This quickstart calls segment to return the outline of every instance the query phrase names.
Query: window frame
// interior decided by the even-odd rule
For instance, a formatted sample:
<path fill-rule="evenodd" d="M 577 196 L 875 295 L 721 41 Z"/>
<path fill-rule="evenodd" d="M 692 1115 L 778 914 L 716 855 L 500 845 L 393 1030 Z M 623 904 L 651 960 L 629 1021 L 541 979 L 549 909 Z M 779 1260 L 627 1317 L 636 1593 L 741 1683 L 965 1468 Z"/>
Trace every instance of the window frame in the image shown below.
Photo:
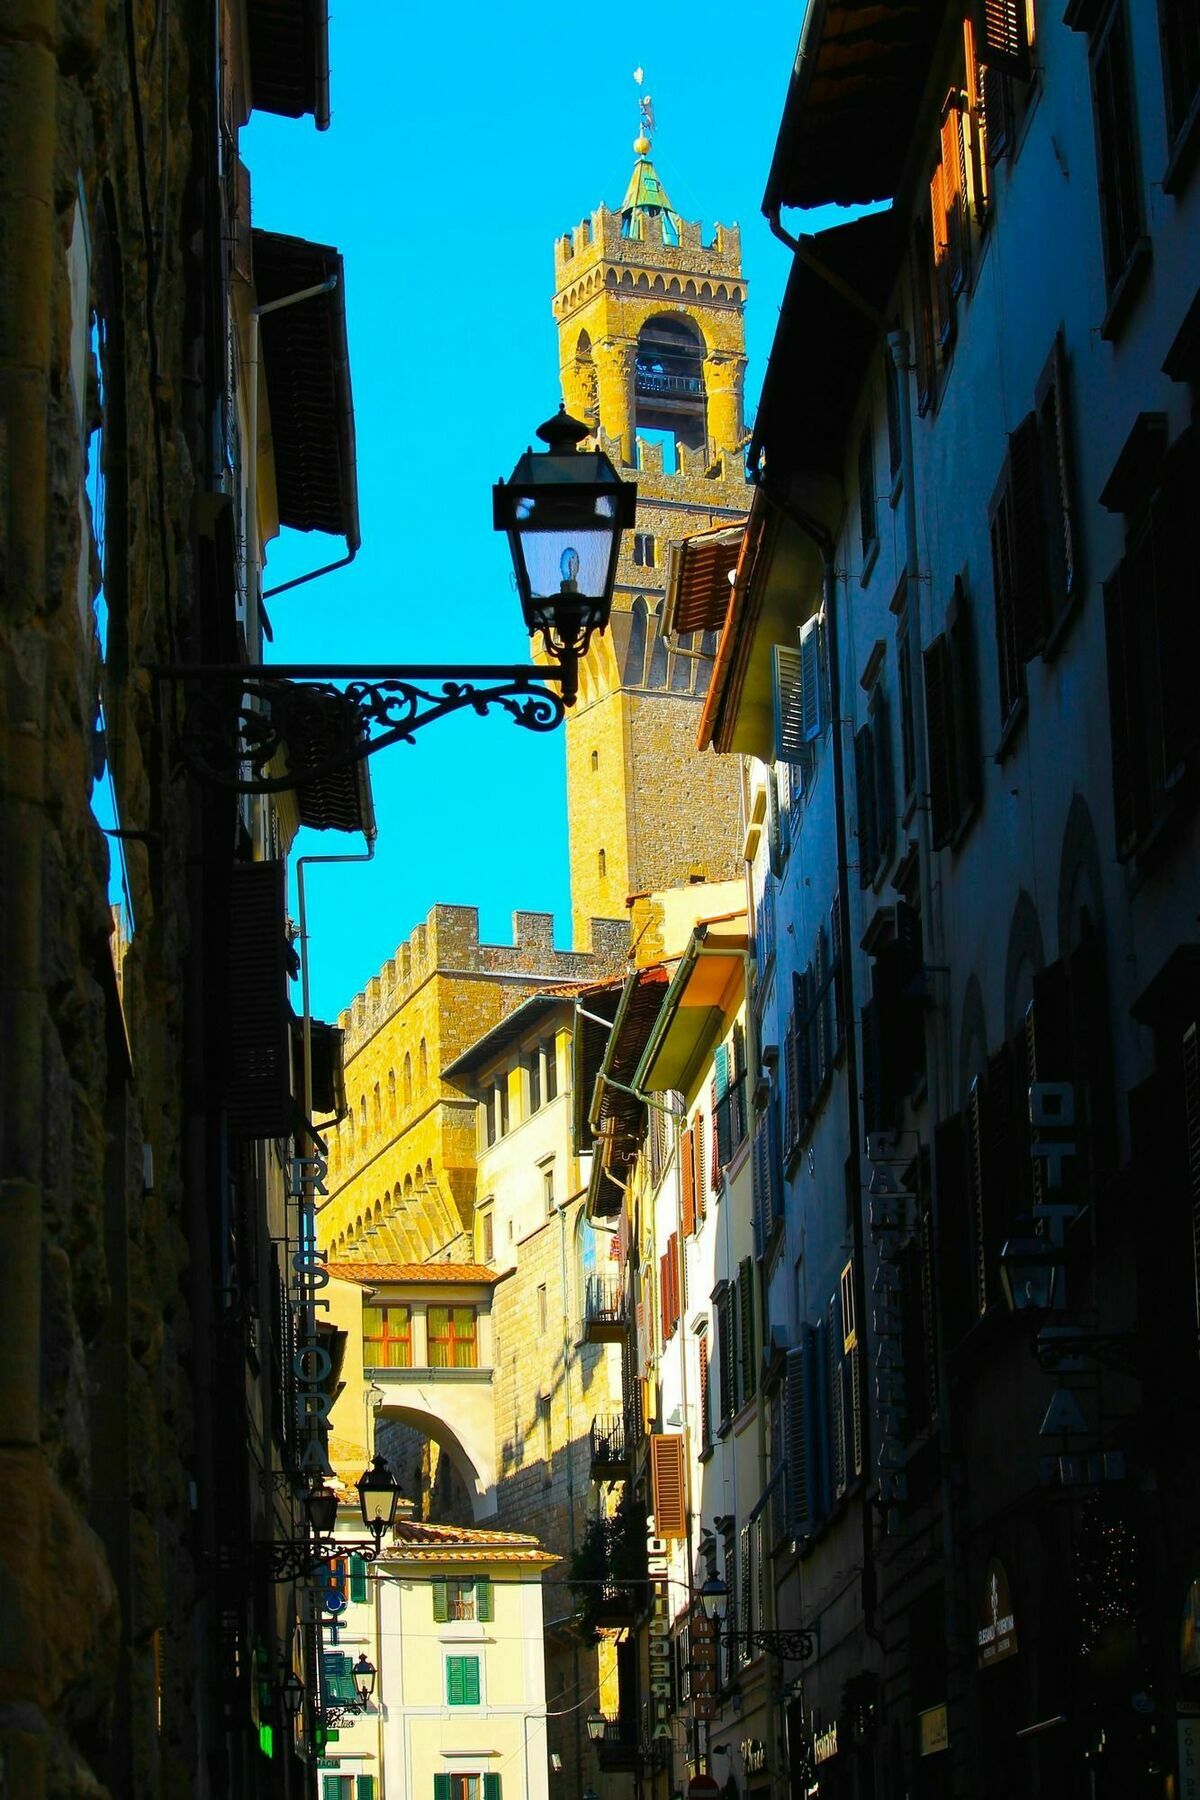
<path fill-rule="evenodd" d="M 471 1304 L 445 1303 L 426 1307 L 427 1364 L 428 1368 L 455 1369 L 475 1369 L 479 1368 L 479 1308 Z M 455 1314 L 471 1314 L 471 1336 L 459 1336 Z M 445 1334 L 435 1336 L 433 1317 L 439 1313 L 446 1313 L 447 1327 Z M 472 1360 L 465 1362 L 456 1361 L 459 1344 L 470 1346 Z M 435 1344 L 447 1346 L 448 1360 L 435 1360 Z"/>
<path fill-rule="evenodd" d="M 377 1306 L 364 1306 L 363 1311 L 363 1332 L 364 1364 L 372 1368 L 393 1369 L 409 1369 L 413 1368 L 412 1353 L 412 1334 L 413 1308 L 410 1302 L 386 1302 Z M 407 1331 L 390 1330 L 389 1313 L 402 1313 L 406 1315 Z M 391 1362 L 387 1354 L 393 1343 L 406 1348 L 406 1360 Z M 382 1360 L 368 1361 L 366 1353 L 368 1344 L 378 1344 L 385 1353 Z M 367 1321 L 370 1314 L 380 1315 L 380 1331 L 376 1333 L 367 1331 Z"/>
<path fill-rule="evenodd" d="M 466 1654 L 460 1651 L 446 1651 L 443 1656 L 445 1706 L 457 1709 L 482 1708 L 485 1704 L 485 1696 L 483 1674 L 483 1658 L 478 1654 Z M 469 1669 L 474 1668 L 475 1698 L 452 1699 L 451 1665 L 460 1665 L 463 1672 L 464 1690 L 470 1685 L 465 1678 Z"/>

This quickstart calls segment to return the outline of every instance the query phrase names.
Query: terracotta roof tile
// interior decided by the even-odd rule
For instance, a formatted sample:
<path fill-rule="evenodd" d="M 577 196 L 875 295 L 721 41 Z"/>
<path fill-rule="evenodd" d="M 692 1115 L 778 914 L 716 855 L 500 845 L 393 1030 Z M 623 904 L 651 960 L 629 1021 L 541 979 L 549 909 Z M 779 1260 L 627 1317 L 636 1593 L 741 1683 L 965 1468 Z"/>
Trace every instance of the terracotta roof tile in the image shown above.
<path fill-rule="evenodd" d="M 331 1261 L 326 1266 L 330 1277 L 369 1286 L 385 1283 L 498 1283 L 501 1275 L 482 1264 L 441 1262 L 423 1263 L 382 1263 L 359 1261 Z"/>

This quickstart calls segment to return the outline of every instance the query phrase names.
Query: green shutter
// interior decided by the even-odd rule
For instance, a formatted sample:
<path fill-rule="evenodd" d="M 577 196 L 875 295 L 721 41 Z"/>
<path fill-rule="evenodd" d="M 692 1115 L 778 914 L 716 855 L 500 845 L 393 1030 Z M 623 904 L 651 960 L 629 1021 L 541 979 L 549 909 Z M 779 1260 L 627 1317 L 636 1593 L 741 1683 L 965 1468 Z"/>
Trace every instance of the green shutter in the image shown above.
<path fill-rule="evenodd" d="M 448 1618 L 448 1605 L 447 1582 L 446 1578 L 435 1578 L 432 1583 L 433 1601 L 433 1617 L 435 1622 L 446 1622 Z"/>
<path fill-rule="evenodd" d="M 434 1800 L 451 1800 L 451 1777 L 449 1773 L 435 1773 L 434 1778 Z"/>
<path fill-rule="evenodd" d="M 491 1622 L 494 1617 L 493 1584 L 490 1578 L 480 1578 L 475 1581 L 475 1590 L 477 1617 L 481 1622 Z"/>
<path fill-rule="evenodd" d="M 322 1790 L 323 1800 L 340 1800 L 340 1778 L 336 1776 L 324 1775 L 322 1783 Z M 445 1800 L 449 1800 L 448 1790 Z"/>
<path fill-rule="evenodd" d="M 447 1705 L 456 1706 L 464 1704 L 463 1695 L 463 1675 L 465 1659 L 458 1657 L 447 1657 L 446 1664 Z"/>
<path fill-rule="evenodd" d="M 477 1657 L 462 1658 L 463 1667 L 464 1705 L 480 1705 L 480 1663 Z"/>
<path fill-rule="evenodd" d="M 356 1778 L 356 1800 L 375 1800 L 375 1777 L 369 1774 L 365 1775 L 360 1774 Z"/>
<path fill-rule="evenodd" d="M 361 1603 L 367 1601 L 367 1585 L 366 1564 L 360 1556 L 352 1555 L 350 1559 L 350 1598 L 352 1602 Z"/>
<path fill-rule="evenodd" d="M 501 1800 L 501 1776 L 497 1773 L 485 1773 L 483 1777 L 483 1800 Z"/>

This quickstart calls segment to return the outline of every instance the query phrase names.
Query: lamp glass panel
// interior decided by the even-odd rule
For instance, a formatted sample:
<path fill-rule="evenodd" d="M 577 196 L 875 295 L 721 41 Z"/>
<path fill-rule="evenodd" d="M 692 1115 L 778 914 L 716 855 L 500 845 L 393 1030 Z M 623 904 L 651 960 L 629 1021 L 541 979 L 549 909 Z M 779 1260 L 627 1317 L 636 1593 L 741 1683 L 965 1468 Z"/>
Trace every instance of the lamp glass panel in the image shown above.
<path fill-rule="evenodd" d="M 610 559 L 612 536 L 611 530 L 582 530 L 569 526 L 554 530 L 534 530 L 525 525 L 518 528 L 531 594 L 534 599 L 549 599 L 562 594 L 564 581 L 574 580 L 577 588 L 566 591 L 597 599 L 604 594 Z"/>

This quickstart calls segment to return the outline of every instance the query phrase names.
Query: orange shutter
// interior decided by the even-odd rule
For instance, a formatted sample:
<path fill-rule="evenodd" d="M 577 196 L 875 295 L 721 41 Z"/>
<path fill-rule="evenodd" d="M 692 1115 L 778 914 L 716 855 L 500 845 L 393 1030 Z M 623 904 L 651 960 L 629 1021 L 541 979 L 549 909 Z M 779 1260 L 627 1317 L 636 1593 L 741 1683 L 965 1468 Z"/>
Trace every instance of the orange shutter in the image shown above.
<path fill-rule="evenodd" d="M 694 1148 L 692 1127 L 688 1127 L 682 1134 L 680 1145 L 682 1189 L 682 1227 L 685 1238 L 693 1234 L 696 1226 Z"/>
<path fill-rule="evenodd" d="M 653 1434 L 650 1439 L 653 1507 L 657 1537 L 664 1539 L 683 1539 L 686 1535 L 686 1499 L 683 1437 L 679 1434 Z"/>
<path fill-rule="evenodd" d="M 698 1111 L 692 1125 L 692 1144 L 694 1163 L 694 1176 L 697 1217 L 699 1222 L 703 1222 L 707 1213 L 707 1192 L 705 1178 L 703 1122 L 702 1114 Z"/>

